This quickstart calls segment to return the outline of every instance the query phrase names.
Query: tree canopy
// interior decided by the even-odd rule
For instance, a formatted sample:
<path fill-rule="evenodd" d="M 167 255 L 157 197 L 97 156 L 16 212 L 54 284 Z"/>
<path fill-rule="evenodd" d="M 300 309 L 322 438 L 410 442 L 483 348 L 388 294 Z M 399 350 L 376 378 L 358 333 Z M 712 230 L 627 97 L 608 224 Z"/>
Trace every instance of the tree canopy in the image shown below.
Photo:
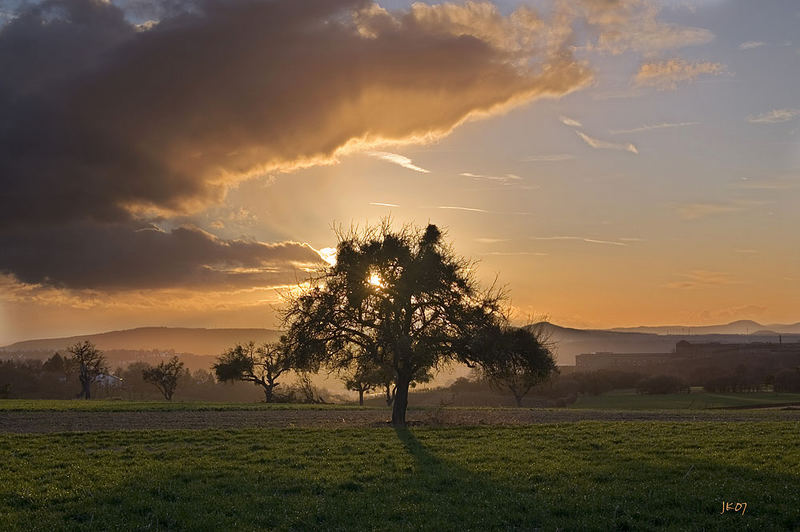
<path fill-rule="evenodd" d="M 78 368 L 78 374 L 81 385 L 81 391 L 79 395 L 87 399 L 91 399 L 91 385 L 96 377 L 108 371 L 105 358 L 101 351 L 96 348 L 90 341 L 87 340 L 82 343 L 77 343 L 67 349 L 71 356 L 71 360 Z"/>
<path fill-rule="evenodd" d="M 156 367 L 149 366 L 141 371 L 143 380 L 156 386 L 162 394 L 166 400 L 171 401 L 173 395 L 177 387 L 180 378 L 184 371 L 184 363 L 180 361 L 177 356 L 173 356 L 169 361 L 161 361 Z"/>
<path fill-rule="evenodd" d="M 263 388 L 265 395 L 265 402 L 269 403 L 273 401 L 274 389 L 279 385 L 278 378 L 283 374 L 293 368 L 293 358 L 285 343 L 267 343 L 257 346 L 252 342 L 245 344 L 238 344 L 231 348 L 218 358 L 216 363 L 212 367 L 219 381 L 231 381 L 238 380 L 252 383 Z"/>
<path fill-rule="evenodd" d="M 346 233 L 340 231 L 335 264 L 326 268 L 312 280 L 309 288 L 291 299 L 284 316 L 288 331 L 287 340 L 302 366 L 324 364 L 334 369 L 345 369 L 364 360 L 369 362 L 368 366 L 389 368 L 396 389 L 392 415 L 392 424 L 404 426 L 410 383 L 426 378 L 430 371 L 445 363 L 457 361 L 473 365 L 480 362 L 484 337 L 499 326 L 502 317 L 501 308 L 502 294 L 493 288 L 481 290 L 473 275 L 473 264 L 457 255 L 444 240 L 442 231 L 432 223 L 423 229 L 409 225 L 394 231 L 388 219 L 381 224 L 361 230 L 353 229 Z"/>
<path fill-rule="evenodd" d="M 534 332 L 524 328 L 503 327 L 488 339 L 490 344 L 486 346 L 485 355 L 480 363 L 483 375 L 490 383 L 499 388 L 507 388 L 514 396 L 517 406 L 521 406 L 522 400 L 532 387 L 548 378 L 557 368 L 549 345 Z"/>

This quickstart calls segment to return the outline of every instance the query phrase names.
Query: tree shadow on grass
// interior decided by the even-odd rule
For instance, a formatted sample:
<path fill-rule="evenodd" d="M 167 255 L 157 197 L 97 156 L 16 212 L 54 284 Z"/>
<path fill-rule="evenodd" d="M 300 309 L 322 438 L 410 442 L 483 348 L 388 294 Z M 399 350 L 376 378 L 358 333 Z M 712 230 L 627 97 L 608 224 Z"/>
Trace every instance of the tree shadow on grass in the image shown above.
<path fill-rule="evenodd" d="M 529 483 L 514 485 L 492 479 L 490 475 L 468 470 L 431 452 L 408 427 L 394 428 L 398 438 L 407 452 L 414 460 L 415 468 L 409 480 L 414 488 L 413 500 L 417 513 L 429 514 L 427 522 L 432 528 L 459 529 L 469 528 L 482 529 L 534 530 L 541 526 L 544 516 L 533 485 Z"/>

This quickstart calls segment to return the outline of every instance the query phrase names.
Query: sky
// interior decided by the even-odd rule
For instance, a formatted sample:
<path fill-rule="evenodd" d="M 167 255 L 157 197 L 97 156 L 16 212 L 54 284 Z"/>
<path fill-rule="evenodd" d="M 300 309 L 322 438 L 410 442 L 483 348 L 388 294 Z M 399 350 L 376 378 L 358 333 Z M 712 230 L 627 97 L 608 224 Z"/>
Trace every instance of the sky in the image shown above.
<path fill-rule="evenodd" d="M 351 0 L 49 1 L 0 1 L 0 345 L 28 338 L 81 334 L 141 326 L 276 327 L 283 298 L 321 264 L 336 244 L 335 226 L 368 226 L 389 215 L 397 223 L 438 224 L 459 254 L 478 261 L 478 279 L 507 286 L 516 323 L 543 318 L 565 326 L 597 328 L 644 325 L 703 325 L 750 318 L 768 324 L 800 322 L 800 249 L 796 232 L 800 224 L 800 4 L 790 0 L 611 0 L 426 3 Z"/>

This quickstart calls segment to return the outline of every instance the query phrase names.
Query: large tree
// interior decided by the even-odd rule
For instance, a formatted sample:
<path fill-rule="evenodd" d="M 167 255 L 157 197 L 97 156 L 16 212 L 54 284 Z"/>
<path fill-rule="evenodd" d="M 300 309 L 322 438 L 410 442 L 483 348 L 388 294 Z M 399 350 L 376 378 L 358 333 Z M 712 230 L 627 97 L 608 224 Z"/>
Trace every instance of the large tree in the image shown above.
<path fill-rule="evenodd" d="M 171 401 L 173 395 L 177 387 L 179 379 L 184 372 L 184 363 L 180 361 L 177 356 L 173 356 L 169 361 L 162 361 L 156 366 L 149 366 L 142 370 L 142 378 L 144 381 L 154 385 L 159 389 L 166 400 Z"/>
<path fill-rule="evenodd" d="M 457 361 L 473 364 L 480 361 L 479 339 L 496 327 L 500 314 L 500 293 L 493 289 L 482 291 L 473 277 L 473 264 L 457 256 L 444 241 L 442 232 L 433 224 L 423 229 L 407 226 L 395 231 L 387 219 L 380 226 L 340 233 L 335 264 L 326 268 L 312 280 L 310 287 L 292 298 L 284 315 L 288 331 L 288 340 L 300 363 L 305 365 L 324 364 L 335 369 L 348 367 L 364 358 L 373 366 L 389 368 L 395 389 L 392 417 L 393 425 L 405 425 L 409 386 L 443 363 Z"/>
<path fill-rule="evenodd" d="M 91 399 L 91 384 L 98 376 L 108 371 L 104 355 L 91 342 L 87 340 L 82 343 L 78 343 L 68 348 L 68 352 L 71 353 L 71 360 L 78 369 L 78 375 L 81 385 L 81 392 L 79 395 L 86 399 Z"/>
<path fill-rule="evenodd" d="M 532 387 L 547 379 L 556 369 L 555 363 L 549 342 L 543 341 L 536 332 L 525 328 L 504 327 L 491 336 L 485 350 L 486 355 L 481 359 L 481 370 L 484 377 L 495 387 L 508 390 L 513 394 L 517 407 L 522 406 L 522 400 Z"/>
<path fill-rule="evenodd" d="M 279 385 L 278 378 L 293 368 L 293 357 L 283 342 L 277 343 L 267 343 L 257 346 L 252 342 L 248 344 L 238 344 L 221 355 L 212 367 L 218 380 L 223 382 L 238 380 L 252 383 L 263 388 L 265 395 L 265 402 L 272 403 L 274 396 L 274 389 Z"/>

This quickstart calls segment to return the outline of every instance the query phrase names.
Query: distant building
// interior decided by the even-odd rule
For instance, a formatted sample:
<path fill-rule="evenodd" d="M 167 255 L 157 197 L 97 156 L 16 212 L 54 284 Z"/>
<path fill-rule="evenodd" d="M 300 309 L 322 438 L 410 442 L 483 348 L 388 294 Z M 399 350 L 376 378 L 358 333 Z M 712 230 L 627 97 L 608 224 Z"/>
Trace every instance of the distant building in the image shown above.
<path fill-rule="evenodd" d="M 685 340 L 677 343 L 673 353 L 618 353 L 602 352 L 576 355 L 575 371 L 592 371 L 605 369 L 646 373 L 684 369 L 706 366 L 726 366 L 757 363 L 773 367 L 795 367 L 800 365 L 800 342 L 788 343 L 770 343 L 762 342 L 729 344 L 716 342 L 706 343 L 691 343 Z"/>
<path fill-rule="evenodd" d="M 122 386 L 123 379 L 114 375 L 102 374 L 98 374 L 92 382 L 104 388 L 114 388 Z"/>

